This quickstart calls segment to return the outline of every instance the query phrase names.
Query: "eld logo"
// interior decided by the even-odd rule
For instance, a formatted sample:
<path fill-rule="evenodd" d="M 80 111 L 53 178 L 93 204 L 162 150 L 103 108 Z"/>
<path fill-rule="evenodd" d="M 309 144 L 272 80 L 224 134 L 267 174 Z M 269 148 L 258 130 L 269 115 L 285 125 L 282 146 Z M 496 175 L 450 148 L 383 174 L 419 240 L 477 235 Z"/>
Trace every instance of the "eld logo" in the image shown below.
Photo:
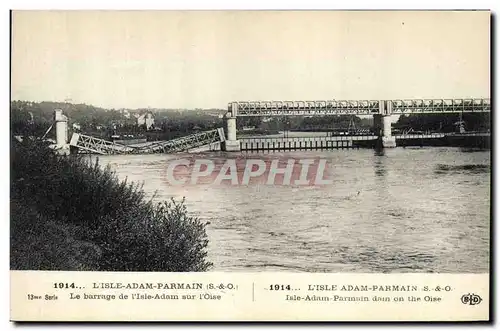
<path fill-rule="evenodd" d="M 468 293 L 470 294 L 466 294 L 461 297 L 461 302 L 464 304 L 475 305 L 479 305 L 477 304 L 481 303 L 482 299 L 480 296 L 473 293 L 472 294 Z"/>

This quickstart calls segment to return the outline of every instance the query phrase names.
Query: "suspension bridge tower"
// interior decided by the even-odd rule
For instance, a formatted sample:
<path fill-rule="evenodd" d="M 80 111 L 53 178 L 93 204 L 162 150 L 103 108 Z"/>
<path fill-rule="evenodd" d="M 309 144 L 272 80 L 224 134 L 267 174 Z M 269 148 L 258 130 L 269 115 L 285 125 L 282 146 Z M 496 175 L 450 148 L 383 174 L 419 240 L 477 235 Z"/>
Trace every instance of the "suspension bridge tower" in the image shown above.
<path fill-rule="evenodd" d="M 56 132 L 56 150 L 59 154 L 63 154 L 65 155 L 70 153 L 70 149 L 68 141 L 68 119 L 63 113 L 61 109 L 56 109 L 54 112 L 54 120 Z"/>

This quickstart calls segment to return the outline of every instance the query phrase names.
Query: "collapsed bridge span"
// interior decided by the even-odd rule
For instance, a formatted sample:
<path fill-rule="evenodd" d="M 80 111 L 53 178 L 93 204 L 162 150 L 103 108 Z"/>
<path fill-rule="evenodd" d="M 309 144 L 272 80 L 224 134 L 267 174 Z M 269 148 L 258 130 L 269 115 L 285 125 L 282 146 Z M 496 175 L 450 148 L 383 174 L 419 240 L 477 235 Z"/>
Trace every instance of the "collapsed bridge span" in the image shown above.
<path fill-rule="evenodd" d="M 141 154 L 164 153 L 173 153 L 180 152 L 216 143 L 225 142 L 224 130 L 220 128 L 212 130 L 205 131 L 165 141 L 159 141 L 151 142 L 138 146 L 120 144 L 99 138 L 77 133 L 73 134 L 69 144 L 71 148 L 79 153 L 98 154 L 102 155 L 125 154 Z"/>

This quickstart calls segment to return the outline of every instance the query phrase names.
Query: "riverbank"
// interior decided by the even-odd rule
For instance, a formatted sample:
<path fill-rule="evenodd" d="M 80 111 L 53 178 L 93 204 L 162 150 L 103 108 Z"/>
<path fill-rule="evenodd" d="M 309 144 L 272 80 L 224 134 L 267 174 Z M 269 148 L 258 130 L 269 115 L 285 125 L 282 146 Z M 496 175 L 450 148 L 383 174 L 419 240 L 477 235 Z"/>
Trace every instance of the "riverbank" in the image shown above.
<path fill-rule="evenodd" d="M 11 141 L 11 252 L 10 261 L 11 269 L 26 270 L 83 270 L 116 271 L 207 271 L 211 265 L 206 259 L 208 242 L 204 224 L 197 219 L 190 217 L 183 201 L 174 200 L 158 202 L 146 198 L 141 186 L 137 184 L 118 179 L 109 167 L 102 168 L 99 163 L 77 156 L 63 157 L 55 155 L 47 146 L 37 142 L 26 140 L 22 143 Z"/>

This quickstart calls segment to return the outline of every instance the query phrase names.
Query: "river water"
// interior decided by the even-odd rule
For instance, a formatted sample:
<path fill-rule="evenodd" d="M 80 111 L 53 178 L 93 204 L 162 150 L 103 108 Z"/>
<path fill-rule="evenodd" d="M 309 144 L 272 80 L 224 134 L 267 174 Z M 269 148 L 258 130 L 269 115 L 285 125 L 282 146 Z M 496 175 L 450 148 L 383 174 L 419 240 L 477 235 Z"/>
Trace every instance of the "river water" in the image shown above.
<path fill-rule="evenodd" d="M 213 264 L 213 271 L 378 272 L 446 272 L 450 273 L 487 272 L 489 267 L 490 207 L 490 151 L 468 151 L 457 148 L 430 148 L 396 148 L 378 152 L 369 149 L 349 150 L 278 152 L 245 154 L 235 153 L 213 152 L 202 154 L 99 156 L 101 164 L 110 164 L 120 178 L 142 182 L 149 197 L 156 193 L 156 199 L 185 198 L 189 213 L 208 223 L 207 232 L 210 240 L 208 257 Z M 327 175 L 333 182 L 328 185 L 264 185 L 256 183 L 247 185 L 214 185 L 209 183 L 194 185 L 173 185 L 166 179 L 167 167 L 174 158 L 211 159 L 219 166 L 229 159 L 260 159 L 267 162 L 274 159 L 327 159 Z"/>

